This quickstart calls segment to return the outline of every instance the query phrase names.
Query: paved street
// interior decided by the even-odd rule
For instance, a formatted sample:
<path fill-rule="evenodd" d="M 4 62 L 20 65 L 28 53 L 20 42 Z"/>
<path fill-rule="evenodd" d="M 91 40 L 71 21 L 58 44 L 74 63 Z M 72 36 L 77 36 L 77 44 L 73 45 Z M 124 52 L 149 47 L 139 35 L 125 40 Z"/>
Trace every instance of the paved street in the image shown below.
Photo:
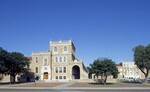
<path fill-rule="evenodd" d="M 150 89 L 140 89 L 142 90 L 136 89 L 46 89 L 42 88 L 44 89 L 0 89 L 0 92 L 150 92 Z"/>
<path fill-rule="evenodd" d="M 36 86 L 35 83 L 24 83 L 20 84 L 6 85 L 1 85 L 0 88 L 0 92 L 150 92 L 150 86 L 149 84 L 145 85 L 146 84 L 124 83 L 114 84 L 103 86 L 104 85 L 99 85 L 91 83 L 81 82 L 73 81 L 69 81 L 71 82 L 58 83 L 60 82 L 56 83 L 55 82 L 53 83 L 49 82 L 45 83 L 46 82 L 40 82 L 36 83 Z"/>

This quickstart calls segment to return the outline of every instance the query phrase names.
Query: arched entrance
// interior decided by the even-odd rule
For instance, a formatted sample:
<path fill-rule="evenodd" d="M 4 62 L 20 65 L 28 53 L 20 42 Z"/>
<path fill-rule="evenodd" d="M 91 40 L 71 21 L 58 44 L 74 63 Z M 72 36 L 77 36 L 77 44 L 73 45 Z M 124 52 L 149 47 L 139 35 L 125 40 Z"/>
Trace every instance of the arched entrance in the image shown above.
<path fill-rule="evenodd" d="M 44 79 L 48 79 L 48 72 L 44 72 Z"/>
<path fill-rule="evenodd" d="M 72 78 L 75 79 L 80 79 L 80 70 L 79 66 L 76 65 L 72 67 Z"/>

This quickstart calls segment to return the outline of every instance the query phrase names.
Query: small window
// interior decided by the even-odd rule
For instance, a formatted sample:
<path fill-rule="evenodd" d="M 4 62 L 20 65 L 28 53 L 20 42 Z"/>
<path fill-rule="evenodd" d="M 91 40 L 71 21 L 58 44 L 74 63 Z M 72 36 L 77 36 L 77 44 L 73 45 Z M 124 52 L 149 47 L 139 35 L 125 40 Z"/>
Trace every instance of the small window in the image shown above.
<path fill-rule="evenodd" d="M 43 68 L 46 70 L 47 70 L 47 67 Z"/>
<path fill-rule="evenodd" d="M 66 62 L 66 57 L 64 57 L 64 62 Z"/>
<path fill-rule="evenodd" d="M 57 52 L 57 47 L 54 47 L 54 52 Z"/>
<path fill-rule="evenodd" d="M 58 61 L 62 62 L 62 57 L 58 58 L 61 60 Z"/>
<path fill-rule="evenodd" d="M 36 63 L 38 63 L 38 57 L 36 57 Z"/>
<path fill-rule="evenodd" d="M 59 76 L 59 79 L 62 79 L 62 76 Z"/>
<path fill-rule="evenodd" d="M 56 73 L 58 73 L 58 67 L 56 67 Z"/>
<path fill-rule="evenodd" d="M 59 67 L 59 73 L 62 73 L 62 67 Z"/>
<path fill-rule="evenodd" d="M 63 67 L 63 73 L 66 73 L 66 67 Z"/>
<path fill-rule="evenodd" d="M 58 76 L 56 76 L 56 79 L 58 79 Z"/>
<path fill-rule="evenodd" d="M 34 68 L 36 69 L 36 73 L 38 73 L 38 67 Z"/>
<path fill-rule="evenodd" d="M 66 79 L 66 76 L 63 76 L 63 79 Z"/>
<path fill-rule="evenodd" d="M 58 58 L 56 56 L 55 61 L 56 62 L 58 62 Z"/>
<path fill-rule="evenodd" d="M 45 66 L 48 65 L 47 59 L 44 59 L 44 64 Z"/>
<path fill-rule="evenodd" d="M 64 50 L 66 53 L 67 49 L 67 46 L 64 46 Z"/>

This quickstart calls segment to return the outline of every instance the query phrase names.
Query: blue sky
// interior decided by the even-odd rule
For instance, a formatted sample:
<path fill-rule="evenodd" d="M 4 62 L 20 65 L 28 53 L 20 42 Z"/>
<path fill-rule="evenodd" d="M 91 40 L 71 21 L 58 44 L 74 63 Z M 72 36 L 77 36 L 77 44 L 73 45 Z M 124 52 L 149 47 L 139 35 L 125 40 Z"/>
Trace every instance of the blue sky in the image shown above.
<path fill-rule="evenodd" d="M 117 63 L 121 61 L 133 61 L 133 53 L 132 49 L 139 44 L 146 45 L 150 43 L 150 0 L 0 0 L 0 46 L 9 51 L 17 51 L 22 53 L 26 55 L 26 56 L 30 56 L 32 52 L 45 51 L 49 50 L 49 41 L 52 40 L 61 40 L 59 39 L 65 40 L 72 39 L 76 47 L 76 56 L 84 61 L 87 66 L 96 59 L 100 57 L 106 57 L 111 59 Z"/>

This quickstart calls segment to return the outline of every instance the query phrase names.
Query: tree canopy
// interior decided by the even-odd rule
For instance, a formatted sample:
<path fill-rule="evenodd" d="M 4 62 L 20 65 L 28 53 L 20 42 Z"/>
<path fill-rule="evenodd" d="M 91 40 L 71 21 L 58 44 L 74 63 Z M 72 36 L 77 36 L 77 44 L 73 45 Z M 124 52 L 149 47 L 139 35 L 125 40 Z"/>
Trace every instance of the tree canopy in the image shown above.
<path fill-rule="evenodd" d="M 28 58 L 23 55 L 22 53 L 16 52 L 8 52 L 5 50 L 1 48 L 0 49 L 0 74 L 3 75 L 1 74 L 6 74 L 10 75 L 10 81 L 11 83 L 15 83 L 15 76 L 18 74 L 28 72 L 29 68 L 28 65 L 29 67 L 29 62 Z"/>
<path fill-rule="evenodd" d="M 5 75 L 7 71 L 7 67 L 5 66 L 5 62 L 8 61 L 7 56 L 8 55 L 7 51 L 3 50 L 0 46 L 0 78 L 1 80 L 4 73 Z"/>
<path fill-rule="evenodd" d="M 144 84 L 145 83 L 146 83 L 148 78 L 150 67 L 150 44 L 146 46 L 140 45 L 137 46 L 133 49 L 134 53 L 134 59 L 135 63 L 137 66 L 142 72 L 145 76 Z"/>
<path fill-rule="evenodd" d="M 90 64 L 91 69 L 92 73 L 96 75 L 98 80 L 99 76 L 101 77 L 102 83 L 106 84 L 107 78 L 107 77 L 112 75 L 115 79 L 116 78 L 118 77 L 118 72 L 119 74 L 118 69 L 119 68 L 117 68 L 115 63 L 110 59 L 105 58 L 101 58 L 94 60 L 93 64 Z"/>

